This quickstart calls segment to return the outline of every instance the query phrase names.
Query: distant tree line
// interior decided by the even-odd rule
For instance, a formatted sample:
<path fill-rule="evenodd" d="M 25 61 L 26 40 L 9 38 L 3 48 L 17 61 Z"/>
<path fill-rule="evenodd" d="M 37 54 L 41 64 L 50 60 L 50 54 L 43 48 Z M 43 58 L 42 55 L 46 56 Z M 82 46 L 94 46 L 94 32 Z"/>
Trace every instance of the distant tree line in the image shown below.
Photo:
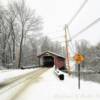
<path fill-rule="evenodd" d="M 85 60 L 81 65 L 81 68 L 86 70 L 99 71 L 100 71 L 100 43 L 98 43 L 98 44 L 94 46 L 90 45 L 88 41 L 84 40 L 81 40 L 77 45 L 76 47 L 79 53 L 80 52 L 83 56 L 84 54 Z"/>
<path fill-rule="evenodd" d="M 21 68 L 21 66 L 25 66 L 33 64 L 37 64 L 38 62 L 37 56 L 38 52 L 41 52 L 47 50 L 52 51 L 59 54 L 62 54 L 64 50 L 59 42 L 55 42 L 51 41 L 51 39 L 46 36 L 43 36 L 41 32 L 43 26 L 43 22 L 41 17 L 36 15 L 35 10 L 31 10 L 31 9 L 27 7 L 24 0 L 19 0 L 21 1 L 14 1 L 10 3 L 5 7 L 1 5 L 0 6 L 0 66 L 2 66 L 5 68 Z"/>

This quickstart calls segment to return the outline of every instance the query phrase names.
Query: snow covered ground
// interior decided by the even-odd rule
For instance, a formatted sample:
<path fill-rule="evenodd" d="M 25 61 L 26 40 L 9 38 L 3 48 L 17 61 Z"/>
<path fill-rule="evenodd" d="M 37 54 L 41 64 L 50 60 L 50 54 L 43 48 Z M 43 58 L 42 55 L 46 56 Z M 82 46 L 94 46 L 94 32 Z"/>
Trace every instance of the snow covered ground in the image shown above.
<path fill-rule="evenodd" d="M 35 68 L 35 69 L 25 69 L 25 70 L 21 70 L 21 69 L 0 70 L 0 85 L 7 84 L 8 82 L 10 82 L 10 79 L 11 81 L 17 77 L 19 76 L 21 76 L 26 74 L 29 73 L 38 69 L 38 68 Z M 12 79 L 12 80 L 11 80 Z"/>
<path fill-rule="evenodd" d="M 56 76 L 54 72 L 54 69 L 50 69 L 50 70 L 41 76 L 42 77 L 40 82 L 36 84 L 32 84 L 27 90 L 22 93 L 22 95 L 18 96 L 20 97 L 15 100 L 34 100 L 32 99 L 39 100 L 59 100 L 74 99 L 74 100 L 81 99 L 92 99 L 96 100 L 96 99 L 98 100 L 100 96 L 100 84 L 98 84 L 91 82 L 81 81 L 81 88 L 79 91 L 77 84 L 77 78 L 70 76 L 69 76 L 65 74 L 65 79 L 64 81 L 60 81 Z"/>
<path fill-rule="evenodd" d="M 54 71 L 54 68 L 52 68 L 43 74 L 42 75 L 39 79 L 39 80 L 34 83 L 34 80 L 32 84 L 31 84 L 18 95 L 17 94 L 17 98 L 13 98 L 13 99 L 14 100 L 99 100 L 100 98 L 100 84 L 95 83 L 87 81 L 85 81 L 81 80 L 81 88 L 79 91 L 78 87 L 77 82 L 78 84 L 77 78 L 76 78 L 72 76 L 70 76 L 66 74 L 64 74 L 65 76 L 65 80 L 59 80 Z M 8 90 L 12 93 L 11 94 L 16 90 L 12 89 L 14 90 Z M 12 100 L 12 99 L 4 99 L 7 100 Z M 10 98 L 10 96 L 8 95 L 9 97 L 6 98 Z M 2 97 L 0 100 L 3 100 Z"/>

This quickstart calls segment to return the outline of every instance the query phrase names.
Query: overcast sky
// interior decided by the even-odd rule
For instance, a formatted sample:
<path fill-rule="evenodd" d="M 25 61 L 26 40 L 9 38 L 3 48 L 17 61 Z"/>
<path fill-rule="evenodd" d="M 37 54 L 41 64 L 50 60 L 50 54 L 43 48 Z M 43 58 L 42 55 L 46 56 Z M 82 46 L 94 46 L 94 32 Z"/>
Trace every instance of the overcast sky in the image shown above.
<path fill-rule="evenodd" d="M 28 6 L 33 9 L 36 9 L 36 13 L 42 17 L 43 18 L 44 26 L 43 33 L 50 36 L 51 37 L 64 36 L 64 25 L 68 23 L 68 22 L 79 8 L 81 4 L 85 1 L 83 0 L 26 0 Z M 69 27 L 69 29 L 71 36 L 75 36 L 74 35 L 96 19 L 100 17 L 100 0 L 88 0 L 88 2 L 87 3 L 79 14 Z M 74 39 L 78 41 L 79 40 L 84 39 L 88 40 L 91 44 L 95 45 L 96 44 L 100 41 L 100 22 L 99 22 L 79 36 L 76 38 Z M 0 0 L 5 6 L 8 0 Z M 64 37 L 60 37 L 62 38 L 57 38 L 57 40 L 62 41 L 64 40 Z M 9 0 L 10 3 L 13 0 Z M 73 42 L 75 42 L 74 40 Z"/>

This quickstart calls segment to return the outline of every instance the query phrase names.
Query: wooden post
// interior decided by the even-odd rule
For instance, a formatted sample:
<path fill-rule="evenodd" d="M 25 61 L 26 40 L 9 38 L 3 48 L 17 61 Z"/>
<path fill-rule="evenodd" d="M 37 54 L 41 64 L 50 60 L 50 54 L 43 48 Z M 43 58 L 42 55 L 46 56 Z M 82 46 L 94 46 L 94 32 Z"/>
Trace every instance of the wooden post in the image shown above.
<path fill-rule="evenodd" d="M 68 68 L 68 72 L 70 76 L 70 66 L 69 59 L 69 55 L 68 42 L 68 38 L 67 33 L 68 27 L 69 26 L 65 25 L 65 39 L 66 51 L 66 59 Z M 67 30 L 66 31 L 66 29 L 67 29 Z"/>

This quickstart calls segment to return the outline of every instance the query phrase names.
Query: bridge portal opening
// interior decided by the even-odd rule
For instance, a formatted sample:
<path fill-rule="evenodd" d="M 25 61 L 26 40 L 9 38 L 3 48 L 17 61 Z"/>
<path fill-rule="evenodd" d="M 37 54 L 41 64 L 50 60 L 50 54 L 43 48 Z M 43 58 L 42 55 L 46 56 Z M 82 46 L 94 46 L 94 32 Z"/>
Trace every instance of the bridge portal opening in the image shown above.
<path fill-rule="evenodd" d="M 54 58 L 51 56 L 44 56 L 43 59 L 43 65 L 46 67 L 53 67 L 54 65 Z"/>

